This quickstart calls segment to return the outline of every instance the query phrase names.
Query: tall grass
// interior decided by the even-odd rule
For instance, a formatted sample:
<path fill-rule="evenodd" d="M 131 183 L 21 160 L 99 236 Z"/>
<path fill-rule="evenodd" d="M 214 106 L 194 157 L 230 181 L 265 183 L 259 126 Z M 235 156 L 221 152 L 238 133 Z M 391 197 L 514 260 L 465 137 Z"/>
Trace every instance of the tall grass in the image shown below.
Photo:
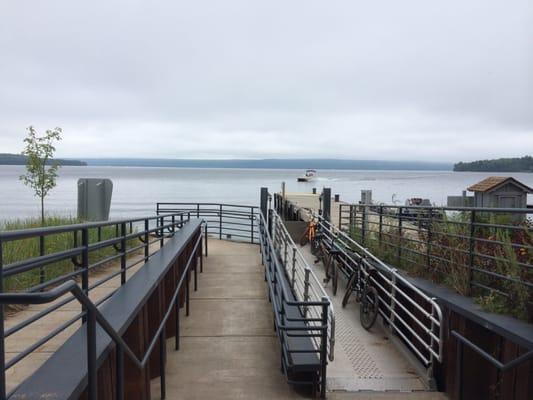
<path fill-rule="evenodd" d="M 53 234 L 44 237 L 44 246 L 41 250 L 39 237 L 6 242 L 2 244 L 3 263 L 4 267 L 12 263 L 29 259 L 42 255 L 52 254 L 71 249 L 81 245 L 81 231 Z M 75 265 L 71 259 L 65 259 L 54 263 L 6 278 L 4 282 L 4 292 L 27 291 L 43 282 L 47 282 L 62 275 L 76 271 L 81 273 L 81 269 Z M 100 229 L 94 228 L 88 229 L 89 243 L 94 243 L 100 240 L 112 239 L 120 236 L 120 231 L 113 226 L 107 226 Z M 0 230 L 6 231 L 42 227 L 40 219 L 25 219 L 9 221 L 0 226 Z M 117 253 L 113 247 L 109 246 L 101 249 L 89 252 L 89 265 Z M 75 218 L 54 216 L 46 218 L 45 227 L 74 224 L 81 222 Z M 126 247 L 131 248 L 136 241 L 129 241 Z M 79 279 L 79 273 L 73 277 Z"/>
<path fill-rule="evenodd" d="M 483 308 L 488 311 L 508 314 L 524 320 L 533 321 L 533 291 L 523 283 L 533 283 L 533 235 L 529 221 L 519 222 L 513 216 L 490 213 L 476 216 L 476 222 L 498 226 L 476 226 L 474 231 L 476 240 L 470 241 L 470 214 L 465 212 L 448 215 L 444 214 L 441 218 L 432 220 L 431 224 L 423 228 L 419 228 L 415 238 L 410 238 L 391 223 L 384 224 L 380 240 L 376 225 L 366 229 L 365 236 L 365 244 L 371 252 L 388 264 L 404 270 L 409 273 L 449 287 L 460 294 L 474 297 Z M 352 225 L 349 232 L 352 238 L 361 242 L 362 234 L 361 225 L 357 226 Z M 489 291 L 476 286 L 474 282 L 493 289 Z M 474 254 L 471 259 L 470 251 L 472 247 Z M 506 278 L 497 277 L 492 274 L 498 274 Z M 519 265 L 527 264 L 529 268 Z M 397 251 L 401 246 L 401 254 Z"/>

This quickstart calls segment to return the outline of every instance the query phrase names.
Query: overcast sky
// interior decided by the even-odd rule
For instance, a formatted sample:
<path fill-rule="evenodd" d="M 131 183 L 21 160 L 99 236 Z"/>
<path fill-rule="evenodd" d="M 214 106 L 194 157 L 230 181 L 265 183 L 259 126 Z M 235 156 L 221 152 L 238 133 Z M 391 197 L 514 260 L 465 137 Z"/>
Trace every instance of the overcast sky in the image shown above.
<path fill-rule="evenodd" d="M 64 139 L 58 147 L 58 156 L 75 157 L 242 158 L 289 157 L 452 161 L 533 154 L 533 8 L 531 0 L 421 0 L 333 1 L 293 0 L 133 1 L 65 1 L 4 0 L 0 4 L 0 152 L 21 152 L 25 128 L 32 123 L 40 131 L 60 125 L 64 131 Z"/>

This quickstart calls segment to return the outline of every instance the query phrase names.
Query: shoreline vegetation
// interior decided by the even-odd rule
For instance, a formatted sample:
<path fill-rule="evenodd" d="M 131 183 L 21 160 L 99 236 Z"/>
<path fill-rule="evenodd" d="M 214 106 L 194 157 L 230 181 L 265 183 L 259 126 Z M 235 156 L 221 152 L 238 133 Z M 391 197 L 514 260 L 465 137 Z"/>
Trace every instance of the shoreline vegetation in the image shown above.
<path fill-rule="evenodd" d="M 46 266 L 42 269 L 35 269 L 6 278 L 4 282 L 4 291 L 9 292 L 17 292 L 30 290 L 44 281 L 49 281 L 53 279 L 79 270 L 69 258 Z M 40 245 L 38 237 L 27 239 L 19 240 L 3 243 L 3 264 L 7 265 L 15 262 L 29 259 L 40 255 Z M 75 239 L 73 234 L 71 232 L 47 235 L 44 241 L 45 245 L 44 254 L 50 254 L 74 248 Z M 8 221 L 0 224 L 0 231 L 8 231 L 43 227 L 40 218 L 30 218 Z M 100 235 L 100 240 L 114 239 L 120 235 L 113 226 L 106 226 L 101 229 L 100 234 L 97 229 L 89 229 L 89 244 L 98 241 Z M 44 227 L 48 227 L 81 223 L 78 219 L 71 217 L 46 216 Z M 111 246 L 89 252 L 89 262 L 92 264 L 116 254 L 116 250 Z M 97 270 L 105 269 L 116 261 L 112 261 L 101 265 Z M 126 243 L 128 248 L 132 248 L 137 242 L 131 240 Z M 79 275 L 74 275 L 73 279 L 79 279 Z M 78 237 L 78 243 L 82 239 Z"/>
<path fill-rule="evenodd" d="M 503 158 L 488 160 L 481 160 L 470 162 L 460 162 L 455 164 L 452 171 L 461 172 L 518 172 L 533 173 L 533 156 L 525 156 L 520 158 Z"/>
<path fill-rule="evenodd" d="M 529 269 L 522 266 L 533 264 L 533 233 L 531 229 L 531 219 L 515 223 L 509 215 L 478 216 L 476 221 L 479 225 L 473 241 L 469 240 L 470 230 L 468 213 L 462 212 L 451 215 L 444 215 L 442 219 L 433 218 L 431 224 L 421 228 L 417 222 L 408 220 L 403 223 L 403 230 L 398 230 L 396 217 L 390 216 L 382 216 L 383 230 L 378 229 L 379 217 L 377 213 L 371 213 L 364 233 L 360 223 L 351 225 L 348 232 L 353 239 L 364 243 L 371 253 L 386 263 L 405 272 L 409 275 L 425 279 L 437 284 L 441 284 L 464 296 L 471 297 L 485 311 L 509 315 L 528 322 L 533 322 L 533 293 L 521 282 L 532 282 L 533 272 Z M 474 253 L 475 273 L 473 278 L 468 270 L 470 251 Z M 494 289 L 490 292 L 474 287 L 471 283 L 474 277 L 477 283 Z M 500 279 L 490 274 L 498 274 L 509 279 Z"/>
<path fill-rule="evenodd" d="M 26 165 L 28 160 L 27 156 L 20 154 L 0 153 L 0 165 Z M 56 163 L 61 166 L 87 166 L 86 162 L 78 160 L 64 159 L 60 159 L 52 158 L 47 161 L 46 165 L 52 165 Z"/>

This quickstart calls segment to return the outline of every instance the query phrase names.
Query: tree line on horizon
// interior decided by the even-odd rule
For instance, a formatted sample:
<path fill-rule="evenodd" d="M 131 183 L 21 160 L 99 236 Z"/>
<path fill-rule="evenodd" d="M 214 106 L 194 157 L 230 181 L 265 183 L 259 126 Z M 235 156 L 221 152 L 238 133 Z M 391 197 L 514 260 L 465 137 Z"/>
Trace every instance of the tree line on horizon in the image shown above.
<path fill-rule="evenodd" d="M 525 157 L 509 158 L 503 158 L 488 160 L 481 160 L 470 162 L 461 162 L 454 164 L 454 171 L 486 172 L 533 172 L 533 156 L 523 156 Z"/>

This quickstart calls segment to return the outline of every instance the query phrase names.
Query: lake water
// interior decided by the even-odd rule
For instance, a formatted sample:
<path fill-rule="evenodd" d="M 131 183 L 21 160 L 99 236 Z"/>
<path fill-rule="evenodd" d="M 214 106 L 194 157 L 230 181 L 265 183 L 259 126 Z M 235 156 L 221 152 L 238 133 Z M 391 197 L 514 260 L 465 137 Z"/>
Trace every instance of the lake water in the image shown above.
<path fill-rule="evenodd" d="M 459 195 L 468 186 L 494 173 L 482 173 L 435 171 L 366 171 L 324 170 L 318 171 L 318 181 L 299 184 L 295 179 L 304 172 L 299 170 L 259 169 L 205 169 L 126 167 L 64 167 L 60 169 L 58 184 L 46 200 L 45 208 L 49 214 L 76 216 L 77 194 L 77 179 L 82 178 L 110 178 L 114 183 L 111 211 L 111 217 L 124 217 L 149 215 L 155 212 L 155 203 L 159 201 L 202 202 L 219 202 L 254 205 L 258 204 L 260 187 L 267 186 L 271 192 L 280 190 L 282 180 L 286 182 L 288 191 L 311 192 L 313 187 L 331 187 L 333 194 L 338 193 L 343 201 L 359 201 L 361 189 L 372 189 L 373 201 L 391 203 L 393 198 L 403 204 L 407 198 L 414 197 L 428 198 L 437 205 L 444 205 L 448 195 Z M 24 185 L 18 178 L 24 171 L 24 166 L 0 166 L 0 220 L 23 218 L 39 215 L 39 201 L 33 195 L 32 190 Z M 515 173 L 511 175 L 528 185 L 533 187 L 533 174 Z M 531 195 L 528 202 L 533 202 Z"/>

